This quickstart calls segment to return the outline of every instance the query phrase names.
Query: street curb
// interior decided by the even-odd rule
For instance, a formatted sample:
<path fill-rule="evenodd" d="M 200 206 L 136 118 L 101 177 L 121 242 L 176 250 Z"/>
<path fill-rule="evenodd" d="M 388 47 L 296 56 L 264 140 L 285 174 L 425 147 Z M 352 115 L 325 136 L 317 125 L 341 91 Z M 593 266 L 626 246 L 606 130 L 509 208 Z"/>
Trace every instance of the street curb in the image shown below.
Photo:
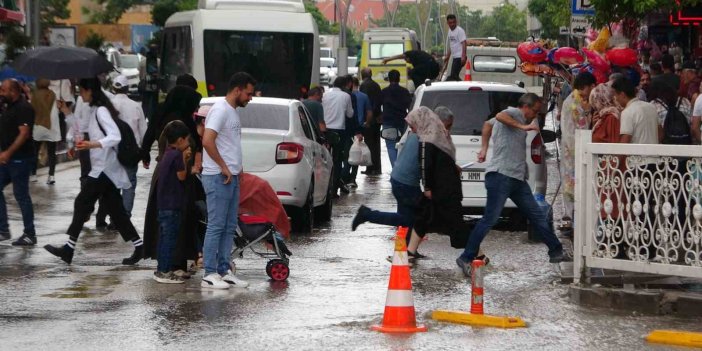
<path fill-rule="evenodd" d="M 702 317 L 702 294 L 688 293 L 676 291 L 632 289 L 579 286 L 574 284 L 569 287 L 569 298 L 571 303 L 594 307 L 607 308 L 618 310 L 632 311 L 650 315 L 669 315 L 681 317 Z"/>

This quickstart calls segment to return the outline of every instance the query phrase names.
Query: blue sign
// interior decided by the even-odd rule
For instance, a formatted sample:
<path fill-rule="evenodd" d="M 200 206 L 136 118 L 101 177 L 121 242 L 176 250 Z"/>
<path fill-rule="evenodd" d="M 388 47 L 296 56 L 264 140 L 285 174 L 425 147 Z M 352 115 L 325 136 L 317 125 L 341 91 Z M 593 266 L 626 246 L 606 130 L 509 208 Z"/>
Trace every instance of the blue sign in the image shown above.
<path fill-rule="evenodd" d="M 593 6 L 591 5 L 590 0 L 572 0 L 572 15 L 594 16 L 595 10 Z"/>

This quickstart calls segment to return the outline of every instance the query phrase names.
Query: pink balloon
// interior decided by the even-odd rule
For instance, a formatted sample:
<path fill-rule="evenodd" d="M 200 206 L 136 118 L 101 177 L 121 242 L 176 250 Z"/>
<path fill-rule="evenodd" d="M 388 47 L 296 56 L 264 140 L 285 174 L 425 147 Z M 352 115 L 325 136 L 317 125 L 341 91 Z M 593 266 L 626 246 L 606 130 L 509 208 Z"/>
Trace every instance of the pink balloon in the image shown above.
<path fill-rule="evenodd" d="M 563 47 L 556 50 L 554 56 L 554 60 L 558 63 L 566 65 L 578 64 L 584 62 L 584 58 L 576 49 L 569 47 Z"/>
<path fill-rule="evenodd" d="M 638 57 L 636 50 L 629 48 L 613 48 L 606 52 L 606 57 L 609 62 L 614 65 L 618 66 L 627 67 L 636 65 L 638 61 Z"/>
<path fill-rule="evenodd" d="M 584 48 L 582 50 L 586 57 L 589 64 L 596 69 L 607 73 L 610 69 L 610 65 L 605 58 L 595 51 Z"/>

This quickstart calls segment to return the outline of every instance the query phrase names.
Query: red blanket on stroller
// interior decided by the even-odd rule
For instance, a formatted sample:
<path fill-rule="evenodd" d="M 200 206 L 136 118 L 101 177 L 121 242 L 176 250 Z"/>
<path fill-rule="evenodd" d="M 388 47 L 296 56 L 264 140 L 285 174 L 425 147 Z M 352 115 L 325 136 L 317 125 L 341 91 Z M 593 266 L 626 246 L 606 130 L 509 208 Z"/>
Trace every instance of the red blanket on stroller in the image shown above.
<path fill-rule="evenodd" d="M 282 205 L 275 192 L 268 182 L 256 176 L 246 173 L 241 173 L 239 178 L 240 182 L 240 191 L 239 214 L 253 214 L 257 216 L 263 217 L 270 221 L 285 238 L 289 238 L 291 227 L 288 217 Z"/>

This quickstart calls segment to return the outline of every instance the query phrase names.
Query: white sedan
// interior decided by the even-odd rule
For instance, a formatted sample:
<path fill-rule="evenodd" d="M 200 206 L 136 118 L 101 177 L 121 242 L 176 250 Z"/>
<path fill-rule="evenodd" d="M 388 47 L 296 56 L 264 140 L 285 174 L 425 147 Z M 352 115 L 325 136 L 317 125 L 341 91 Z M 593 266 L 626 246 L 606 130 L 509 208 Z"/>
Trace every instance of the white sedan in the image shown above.
<path fill-rule="evenodd" d="M 300 101 L 284 99 L 255 97 L 246 107 L 237 109 L 241 118 L 242 134 L 243 170 L 267 180 L 278 195 L 292 221 L 293 231 L 311 232 L 315 221 L 327 221 L 331 219 L 332 211 L 332 174 L 333 164 L 331 154 L 325 146 L 325 141 L 309 113 Z M 200 105 L 211 105 L 224 97 L 202 98 Z"/>

